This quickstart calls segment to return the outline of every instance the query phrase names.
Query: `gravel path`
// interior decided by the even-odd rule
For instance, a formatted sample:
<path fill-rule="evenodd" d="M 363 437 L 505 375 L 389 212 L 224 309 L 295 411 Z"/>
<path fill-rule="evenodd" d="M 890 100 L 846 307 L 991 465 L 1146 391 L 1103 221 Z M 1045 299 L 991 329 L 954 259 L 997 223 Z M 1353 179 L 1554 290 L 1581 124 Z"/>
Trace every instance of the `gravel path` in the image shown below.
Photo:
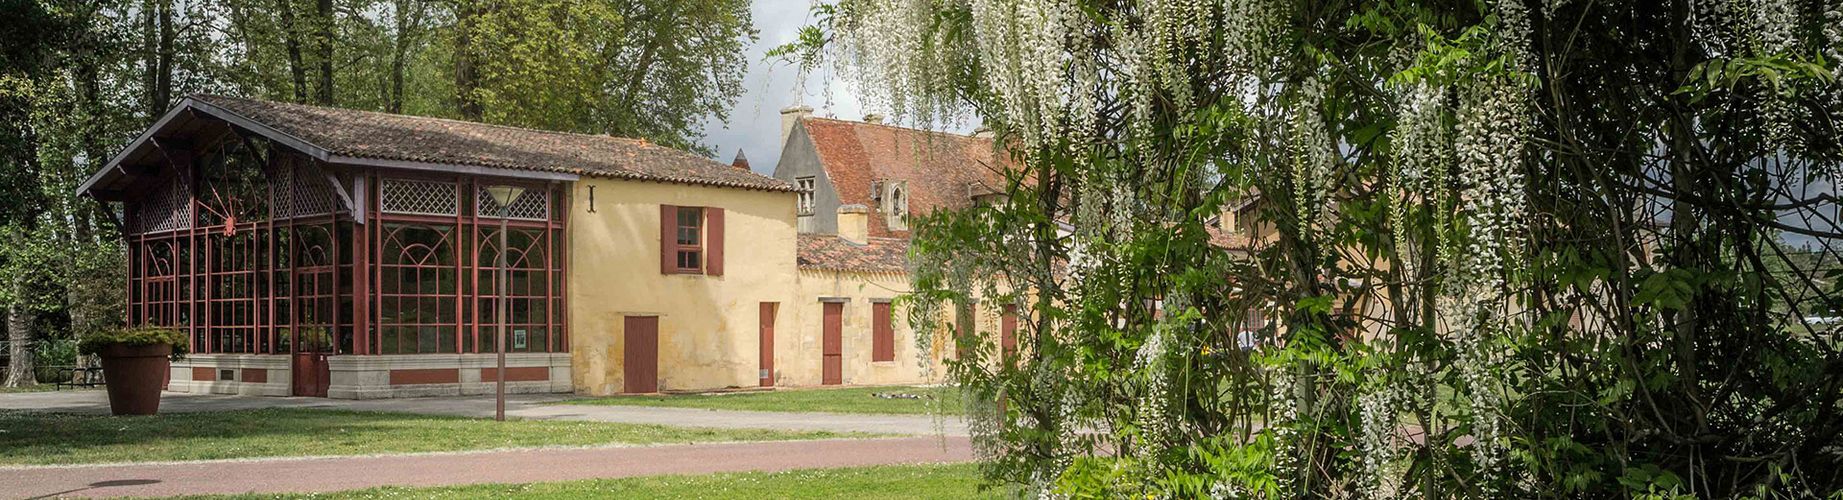
<path fill-rule="evenodd" d="M 639 447 L 574 448 L 328 458 L 293 458 L 148 464 L 33 467 L 0 467 L 0 497 L 15 498 L 78 496 L 164 496 L 186 494 L 325 492 L 384 486 L 428 486 L 492 483 L 520 483 L 677 474 L 783 470 L 895 464 L 963 462 L 973 460 L 970 445 L 965 437 L 913 437 L 907 438 L 704 444 Z"/>
<path fill-rule="evenodd" d="M 958 416 L 892 415 L 774 412 L 606 405 L 563 405 L 555 403 L 574 397 L 569 395 L 508 395 L 507 415 L 516 418 L 594 421 L 696 427 L 848 432 L 907 435 L 967 435 L 967 429 Z M 160 410 L 165 413 L 273 408 L 309 408 L 396 412 L 453 416 L 492 417 L 494 404 L 491 396 L 345 400 L 319 398 L 204 395 L 165 393 Z M 99 390 L 0 394 L 0 410 L 36 411 L 93 414 L 107 414 L 106 394 Z"/>

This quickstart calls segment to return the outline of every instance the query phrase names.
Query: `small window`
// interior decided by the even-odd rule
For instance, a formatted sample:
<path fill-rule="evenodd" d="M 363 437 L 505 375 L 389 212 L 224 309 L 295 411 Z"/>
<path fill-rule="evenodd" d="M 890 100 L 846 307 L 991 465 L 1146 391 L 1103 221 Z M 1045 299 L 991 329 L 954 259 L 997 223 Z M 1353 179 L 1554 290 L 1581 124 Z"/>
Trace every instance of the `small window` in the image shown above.
<path fill-rule="evenodd" d="M 798 215 L 803 216 L 809 216 L 814 214 L 814 201 L 815 177 L 810 176 L 796 178 L 797 202 Z"/>
<path fill-rule="evenodd" d="M 678 207 L 677 212 L 677 250 L 676 257 L 677 267 L 682 271 L 690 271 L 694 272 L 702 270 L 703 258 L 703 226 L 704 216 L 702 207 Z"/>

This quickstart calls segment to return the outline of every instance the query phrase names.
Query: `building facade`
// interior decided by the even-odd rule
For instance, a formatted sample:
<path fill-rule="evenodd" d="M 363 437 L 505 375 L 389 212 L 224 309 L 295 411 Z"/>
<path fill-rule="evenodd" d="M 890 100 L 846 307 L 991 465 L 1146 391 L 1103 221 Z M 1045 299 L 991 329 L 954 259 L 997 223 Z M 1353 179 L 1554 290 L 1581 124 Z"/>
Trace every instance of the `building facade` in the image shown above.
<path fill-rule="evenodd" d="M 887 213 L 855 203 L 832 206 L 828 232 L 802 231 L 802 202 L 813 197 L 795 184 L 702 157 L 636 140 L 214 96 L 194 96 L 181 102 L 80 187 L 86 195 L 121 205 L 129 268 L 127 324 L 177 327 L 189 335 L 192 355 L 174 364 L 167 387 L 182 392 L 367 398 L 490 393 L 498 375 L 494 360 L 503 333 L 509 392 L 572 392 L 595 395 L 751 387 L 929 382 L 945 348 L 919 342 L 894 300 L 907 288 L 907 240 L 872 220 Z"/>

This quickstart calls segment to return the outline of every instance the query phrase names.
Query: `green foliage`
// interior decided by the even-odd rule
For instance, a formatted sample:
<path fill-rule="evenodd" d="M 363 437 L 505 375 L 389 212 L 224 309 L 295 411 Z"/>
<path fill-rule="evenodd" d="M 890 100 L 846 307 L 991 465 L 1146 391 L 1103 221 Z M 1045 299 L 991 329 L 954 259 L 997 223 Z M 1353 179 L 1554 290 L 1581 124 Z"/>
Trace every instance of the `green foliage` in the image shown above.
<path fill-rule="evenodd" d="M 131 346 L 164 345 L 172 346 L 174 361 L 183 358 L 189 344 L 185 334 L 177 329 L 153 326 L 136 326 L 101 330 L 79 337 L 78 349 L 82 354 L 95 355 L 110 345 L 119 344 Z"/>
<path fill-rule="evenodd" d="M 996 129 L 1007 161 L 993 167 L 1009 200 L 996 206 L 930 214 L 915 221 L 913 293 L 904 303 L 917 330 L 956 344 L 947 376 L 992 410 L 968 405 L 987 480 L 1070 497 L 1304 497 L 1541 498 L 1814 497 L 1842 492 L 1842 344 L 1835 334 L 1843 250 L 1828 184 L 1843 165 L 1843 92 L 1837 67 L 1843 7 L 1776 3 L 1382 2 L 893 2 L 845 0 L 819 9 L 814 31 L 775 53 L 810 67 L 820 56 L 866 73 L 859 81 L 920 122 L 964 110 Z M 955 333 L 971 309 L 988 310 L 1019 303 L 1027 319 L 1016 359 L 997 358 L 990 332 Z"/>

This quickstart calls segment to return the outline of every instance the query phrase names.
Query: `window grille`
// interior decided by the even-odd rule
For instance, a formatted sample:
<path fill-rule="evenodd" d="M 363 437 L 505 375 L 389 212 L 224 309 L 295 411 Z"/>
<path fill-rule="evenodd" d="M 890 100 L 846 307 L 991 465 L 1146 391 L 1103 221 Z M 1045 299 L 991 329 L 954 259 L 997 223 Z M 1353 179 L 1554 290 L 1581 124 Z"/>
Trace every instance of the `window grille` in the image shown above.
<path fill-rule="evenodd" d="M 455 184 L 446 182 L 402 179 L 383 179 L 380 184 L 380 208 L 382 212 L 391 213 L 419 215 L 452 216 L 458 214 L 458 191 Z"/>
<path fill-rule="evenodd" d="M 189 198 L 183 185 L 169 178 L 164 185 L 157 189 L 144 199 L 136 214 L 132 230 L 137 233 L 150 233 L 189 228 L 188 206 Z"/>
<path fill-rule="evenodd" d="M 280 219 L 294 216 L 294 180 L 295 168 L 292 161 L 283 160 L 279 162 L 271 176 L 272 196 L 271 204 L 273 217 Z"/>
<path fill-rule="evenodd" d="M 506 218 L 516 220 L 546 221 L 550 219 L 549 208 L 549 189 L 526 189 L 521 195 L 514 199 L 506 211 Z M 487 190 L 489 186 L 480 185 L 476 193 L 476 205 L 477 215 L 490 218 L 496 218 L 501 215 L 500 206 Z"/>
<path fill-rule="evenodd" d="M 289 162 L 289 168 L 282 169 L 287 177 L 285 181 L 277 184 L 277 201 L 278 213 L 284 213 L 290 217 L 297 217 L 329 214 L 338 211 L 340 204 L 335 199 L 333 187 L 323 171 L 311 161 L 303 159 Z M 285 195 L 286 204 L 282 199 Z"/>

